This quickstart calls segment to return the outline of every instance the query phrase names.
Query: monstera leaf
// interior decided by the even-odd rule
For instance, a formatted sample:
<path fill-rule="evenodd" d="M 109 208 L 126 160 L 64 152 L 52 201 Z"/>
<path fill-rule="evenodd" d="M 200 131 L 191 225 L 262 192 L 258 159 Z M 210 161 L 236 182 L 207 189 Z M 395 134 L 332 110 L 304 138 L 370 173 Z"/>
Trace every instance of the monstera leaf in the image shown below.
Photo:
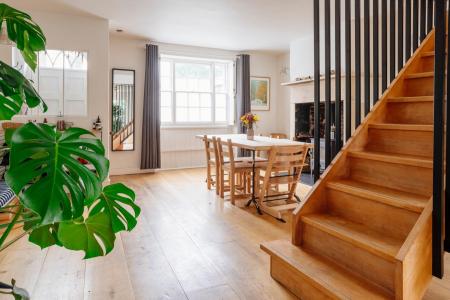
<path fill-rule="evenodd" d="M 16 43 L 16 47 L 21 51 L 25 61 L 30 67 L 34 71 L 37 65 L 37 57 L 36 52 L 45 50 L 46 39 L 40 27 L 33 21 L 29 15 L 13 8 L 1 2 L 0 7 L 0 32 L 6 21 L 8 37 L 10 40 Z"/>
<path fill-rule="evenodd" d="M 43 112 L 47 111 L 47 106 L 33 86 L 19 71 L 0 61 L 0 120 L 10 120 L 13 116 L 19 112 L 24 102 L 28 107 L 33 108 L 41 105 Z"/>
<path fill-rule="evenodd" d="M 109 161 L 104 157 L 105 149 L 101 141 L 95 138 L 83 138 L 82 135 L 92 135 L 89 131 L 79 128 L 71 128 L 62 133 L 57 131 L 54 127 L 44 124 L 29 123 L 14 131 L 11 142 L 10 167 L 6 175 L 6 181 L 20 199 L 22 204 L 27 208 L 37 213 L 41 218 L 39 225 L 51 224 L 66 220 L 71 220 L 81 216 L 86 203 L 90 203 L 99 197 L 101 190 L 101 184 L 107 176 L 109 168 Z M 94 173 L 76 159 L 81 158 L 87 160 L 95 169 Z"/>
<path fill-rule="evenodd" d="M 134 203 L 135 199 L 135 192 L 120 182 L 105 187 L 100 195 L 99 199 L 92 204 L 90 214 L 96 214 L 99 212 L 105 212 L 110 216 L 113 230 L 116 233 L 125 230 L 130 231 L 137 225 L 137 220 L 136 220 L 140 213 L 140 208 Z"/>
<path fill-rule="evenodd" d="M 45 225 L 37 228 L 32 231 L 31 232 L 29 236 L 29 241 L 37 245 L 43 249 L 51 246 L 56 244 L 60 245 L 60 243 L 57 237 L 58 227 L 58 223 L 51 225 Z"/>
<path fill-rule="evenodd" d="M 102 212 L 95 215 L 91 215 L 86 219 L 81 218 L 71 221 L 67 221 L 60 223 L 58 233 L 58 239 L 65 248 L 73 250 L 83 250 L 85 253 L 85 259 L 101 256 L 108 254 L 114 248 L 115 235 L 112 229 L 109 214 Z"/>

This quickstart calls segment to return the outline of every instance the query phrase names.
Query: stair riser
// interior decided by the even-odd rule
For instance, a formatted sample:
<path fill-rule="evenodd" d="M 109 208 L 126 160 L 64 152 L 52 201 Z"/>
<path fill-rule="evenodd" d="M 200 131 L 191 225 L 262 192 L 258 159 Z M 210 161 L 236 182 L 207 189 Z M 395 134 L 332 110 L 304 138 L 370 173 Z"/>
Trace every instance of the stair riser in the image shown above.
<path fill-rule="evenodd" d="M 326 256 L 347 269 L 359 274 L 365 278 L 391 291 L 394 289 L 394 281 L 395 267 L 394 263 L 376 255 L 371 253 L 364 249 L 355 246 L 341 239 L 335 237 L 311 225 L 303 223 L 303 242 L 302 247 L 316 254 Z"/>
<path fill-rule="evenodd" d="M 410 231 L 418 218 L 419 214 L 408 210 L 391 206 L 386 204 L 352 195 L 347 193 L 331 189 L 327 189 L 327 205 L 330 213 L 357 223 L 363 224 L 372 229 L 382 232 L 389 232 L 392 236 L 400 239 L 404 239 Z"/>
<path fill-rule="evenodd" d="M 388 103 L 387 106 L 388 113 L 386 115 L 386 123 L 409 124 L 433 124 L 433 102 L 411 102 L 409 103 Z"/>
<path fill-rule="evenodd" d="M 434 78 L 432 77 L 427 77 L 423 78 L 413 78 L 405 80 L 404 85 L 404 92 L 401 96 L 430 96 L 434 94 Z"/>
<path fill-rule="evenodd" d="M 327 290 L 317 288 L 313 283 L 309 281 L 309 278 L 298 270 L 294 268 L 289 264 L 275 256 L 271 256 L 271 274 L 272 278 L 273 278 L 284 286 L 300 299 L 316 299 L 320 300 L 339 299 L 326 291 Z"/>
<path fill-rule="evenodd" d="M 429 131 L 418 131 L 396 130 L 390 130 L 370 128 L 369 131 L 369 142 L 366 148 L 371 151 L 385 152 L 429 157 L 431 158 L 433 154 L 433 132 Z"/>
<path fill-rule="evenodd" d="M 434 61 L 435 57 L 433 56 L 425 56 L 427 57 L 422 57 L 421 61 L 420 72 L 427 72 L 434 71 Z"/>
<path fill-rule="evenodd" d="M 432 168 L 427 168 L 391 163 L 374 160 L 355 158 L 350 158 L 350 177 L 355 180 L 399 190 L 426 196 L 431 198 L 432 192 Z"/>

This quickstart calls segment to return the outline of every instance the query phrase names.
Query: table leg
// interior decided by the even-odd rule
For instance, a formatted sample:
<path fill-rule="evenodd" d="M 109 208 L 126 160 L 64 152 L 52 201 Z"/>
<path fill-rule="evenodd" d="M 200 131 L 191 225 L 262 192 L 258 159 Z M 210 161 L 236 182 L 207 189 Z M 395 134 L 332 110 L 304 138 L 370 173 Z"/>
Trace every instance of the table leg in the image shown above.
<path fill-rule="evenodd" d="M 251 203 L 254 203 L 257 210 L 258 214 L 262 215 L 262 213 L 258 202 L 257 202 L 255 193 L 256 181 L 255 176 L 256 178 L 256 151 L 254 150 L 252 150 L 252 198 L 248 201 L 246 205 L 247 207 L 250 206 Z"/>

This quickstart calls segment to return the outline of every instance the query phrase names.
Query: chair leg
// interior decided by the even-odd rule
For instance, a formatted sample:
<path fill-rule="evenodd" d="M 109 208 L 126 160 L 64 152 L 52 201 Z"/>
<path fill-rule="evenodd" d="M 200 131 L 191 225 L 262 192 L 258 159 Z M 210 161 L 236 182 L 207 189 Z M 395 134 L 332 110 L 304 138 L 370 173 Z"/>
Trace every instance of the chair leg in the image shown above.
<path fill-rule="evenodd" d="M 224 176 L 225 178 L 224 170 L 221 170 L 220 175 L 220 197 L 223 198 L 224 198 L 224 191 L 225 187 L 224 182 Z"/>
<path fill-rule="evenodd" d="M 211 170 L 211 166 L 209 162 L 207 162 L 207 186 L 208 190 L 211 190 L 212 188 L 212 179 Z"/>
<path fill-rule="evenodd" d="M 221 180 L 221 174 L 220 167 L 217 162 L 215 167 L 216 171 L 216 195 L 218 195 L 220 194 Z"/>
<path fill-rule="evenodd" d="M 235 179 L 235 174 L 232 172 L 231 171 L 229 176 L 230 184 L 230 199 L 232 204 L 235 205 L 235 194 L 236 190 Z"/>

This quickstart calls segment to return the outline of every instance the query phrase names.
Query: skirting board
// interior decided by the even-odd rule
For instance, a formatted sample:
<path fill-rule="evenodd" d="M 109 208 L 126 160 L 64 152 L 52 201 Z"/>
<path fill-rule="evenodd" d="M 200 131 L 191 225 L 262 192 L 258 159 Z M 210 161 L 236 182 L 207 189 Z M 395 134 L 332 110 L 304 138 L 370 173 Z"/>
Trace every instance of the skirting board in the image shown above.
<path fill-rule="evenodd" d="M 144 170 L 132 168 L 128 169 L 111 169 L 110 172 L 110 176 L 128 175 L 139 174 L 154 173 L 164 171 L 179 170 L 188 169 L 192 169 L 203 168 L 206 166 L 202 165 L 197 166 L 184 167 L 176 168 L 165 168 L 154 170 L 149 170 L 151 169 Z"/>

